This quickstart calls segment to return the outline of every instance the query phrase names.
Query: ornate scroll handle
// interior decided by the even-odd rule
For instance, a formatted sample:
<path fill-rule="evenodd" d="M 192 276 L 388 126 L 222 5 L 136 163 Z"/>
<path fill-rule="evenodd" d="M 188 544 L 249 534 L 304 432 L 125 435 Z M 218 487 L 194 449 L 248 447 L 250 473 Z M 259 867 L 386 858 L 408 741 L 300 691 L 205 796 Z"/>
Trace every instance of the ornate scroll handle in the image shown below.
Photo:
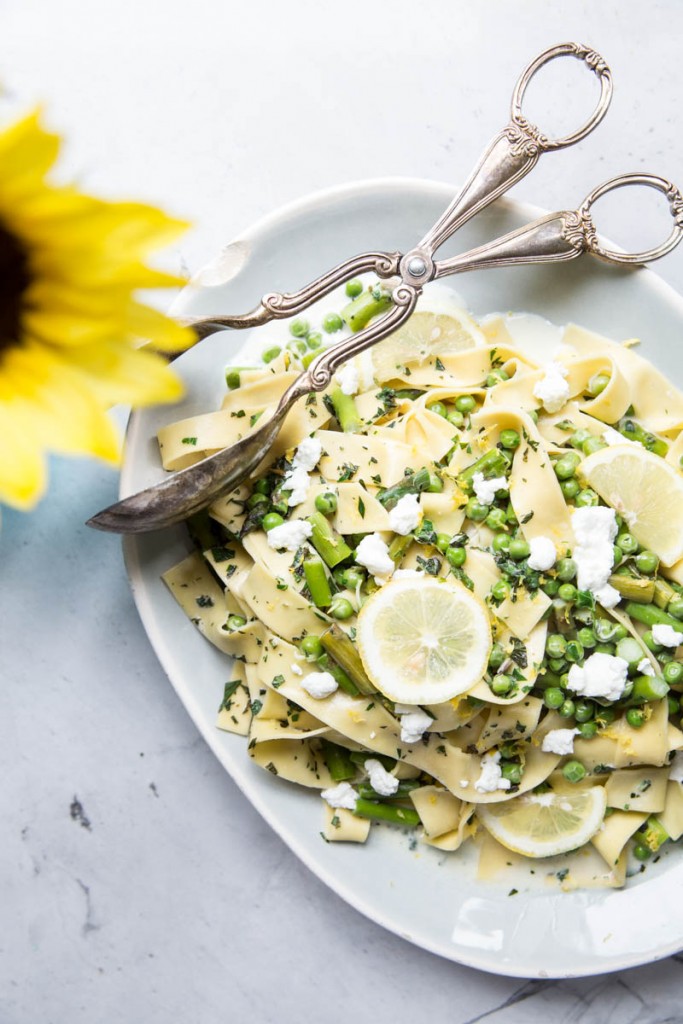
<path fill-rule="evenodd" d="M 367 252 L 346 260 L 298 291 L 290 293 L 267 293 L 255 309 L 246 314 L 233 316 L 214 316 L 183 318 L 180 322 L 193 328 L 200 339 L 222 329 L 244 329 L 259 326 L 274 320 L 286 318 L 297 314 L 353 276 L 366 272 L 374 272 L 381 280 L 397 275 L 401 253 Z"/>
<path fill-rule="evenodd" d="M 439 278 L 448 275 L 472 270 L 517 265 L 568 261 L 588 252 L 610 263 L 633 265 L 646 263 L 659 258 L 672 250 L 683 237 L 683 195 L 671 182 L 654 175 L 634 173 L 613 178 L 594 189 L 577 210 L 552 213 L 460 256 L 437 263 L 435 276 Z M 673 229 L 666 241 L 659 246 L 643 252 L 627 253 L 607 248 L 600 241 L 590 213 L 593 204 L 606 193 L 628 185 L 644 185 L 661 191 L 667 198 L 674 223 Z"/>
<path fill-rule="evenodd" d="M 542 53 L 527 67 L 518 80 L 512 95 L 510 122 L 491 142 L 459 194 L 414 250 L 407 254 L 402 265 L 404 277 L 422 283 L 430 279 L 434 272 L 433 255 L 437 248 L 466 222 L 532 170 L 543 152 L 560 149 L 578 142 L 597 126 L 607 111 L 612 95 L 612 82 L 611 73 L 605 61 L 597 52 L 582 44 L 568 42 L 550 48 Z M 550 61 L 567 55 L 582 60 L 600 81 L 601 93 L 597 106 L 582 128 L 562 139 L 550 139 L 524 117 L 521 107 L 525 92 L 533 76 Z M 420 258 L 425 263 L 425 272 L 419 275 L 408 273 L 410 262 Z"/>
<path fill-rule="evenodd" d="M 577 226 L 582 236 L 583 248 L 599 258 L 611 263 L 634 265 L 647 263 L 662 257 L 671 251 L 680 242 L 683 235 L 683 196 L 677 187 L 667 180 L 655 175 L 634 173 L 615 177 L 605 182 L 592 191 L 576 212 L 580 222 Z M 663 193 L 667 200 L 673 223 L 671 232 L 667 239 L 658 246 L 641 252 L 627 253 L 609 248 L 600 242 L 590 212 L 592 207 L 598 199 L 607 193 L 631 185 L 640 185 L 652 188 Z M 578 240 L 574 228 L 571 226 L 567 238 Z"/>

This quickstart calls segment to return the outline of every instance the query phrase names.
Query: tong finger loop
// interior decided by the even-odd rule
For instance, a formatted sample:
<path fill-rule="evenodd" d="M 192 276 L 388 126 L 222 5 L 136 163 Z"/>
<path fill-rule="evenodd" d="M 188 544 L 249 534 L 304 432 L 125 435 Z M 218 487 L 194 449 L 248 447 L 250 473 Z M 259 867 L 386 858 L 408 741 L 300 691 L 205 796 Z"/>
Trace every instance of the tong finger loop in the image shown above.
<path fill-rule="evenodd" d="M 636 265 L 653 261 L 669 253 L 680 241 L 683 236 L 683 196 L 678 188 L 668 180 L 659 176 L 643 173 L 633 173 L 618 176 L 610 179 L 597 187 L 589 194 L 576 212 L 576 222 L 567 236 L 568 240 L 606 261 L 619 264 Z M 608 248 L 599 239 L 590 210 L 599 198 L 612 191 L 634 185 L 638 185 L 652 188 L 662 193 L 666 197 L 673 222 L 673 228 L 667 239 L 660 245 L 644 251 L 633 253 L 627 253 Z"/>
<path fill-rule="evenodd" d="M 271 319 L 280 319 L 296 315 L 349 279 L 363 272 L 374 272 L 381 280 L 397 275 L 401 253 L 367 252 L 346 260 L 336 266 L 298 291 L 290 293 L 273 292 L 265 295 L 261 300 L 261 304 L 268 312 Z"/>
<path fill-rule="evenodd" d="M 580 43 L 568 42 L 550 48 L 538 56 L 522 73 L 513 91 L 511 107 L 511 122 L 505 130 L 507 137 L 522 154 L 533 156 L 540 152 L 565 148 L 579 142 L 600 123 L 610 104 L 613 88 L 611 72 L 604 58 L 596 51 Z M 525 93 L 534 75 L 551 61 L 564 56 L 570 56 L 582 60 L 600 81 L 601 91 L 597 106 L 585 124 L 576 131 L 560 139 L 552 139 L 542 133 L 536 125 L 528 121 L 522 112 L 522 104 Z"/>

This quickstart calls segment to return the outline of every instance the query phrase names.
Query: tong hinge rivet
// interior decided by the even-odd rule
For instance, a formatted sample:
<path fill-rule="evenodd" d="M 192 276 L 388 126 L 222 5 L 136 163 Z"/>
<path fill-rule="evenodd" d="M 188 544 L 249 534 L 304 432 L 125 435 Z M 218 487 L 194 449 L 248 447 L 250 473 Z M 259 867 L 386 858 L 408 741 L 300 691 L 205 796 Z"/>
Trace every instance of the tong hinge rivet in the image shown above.
<path fill-rule="evenodd" d="M 427 268 L 426 262 L 420 257 L 415 256 L 410 259 L 407 266 L 410 274 L 415 277 L 420 277 L 426 272 Z"/>

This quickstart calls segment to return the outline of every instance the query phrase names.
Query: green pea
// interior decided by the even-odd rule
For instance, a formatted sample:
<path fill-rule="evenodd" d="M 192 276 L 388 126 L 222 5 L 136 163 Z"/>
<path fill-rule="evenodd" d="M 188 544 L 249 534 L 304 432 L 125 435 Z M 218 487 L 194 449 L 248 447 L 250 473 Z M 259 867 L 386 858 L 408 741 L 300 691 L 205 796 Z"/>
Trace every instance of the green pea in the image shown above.
<path fill-rule="evenodd" d="M 502 447 L 508 450 L 515 450 L 521 444 L 521 439 L 518 431 L 511 429 L 505 429 L 500 432 L 499 440 Z"/>
<path fill-rule="evenodd" d="M 615 649 L 615 645 L 610 643 L 597 643 L 594 649 L 594 653 L 602 653 L 607 654 L 614 655 Z"/>
<path fill-rule="evenodd" d="M 350 590 L 354 590 L 365 582 L 366 576 L 362 569 L 355 567 L 350 567 L 334 573 L 335 580 L 342 586 Z"/>
<path fill-rule="evenodd" d="M 581 488 L 578 480 L 574 477 L 560 481 L 560 487 L 564 497 L 570 500 L 576 498 Z"/>
<path fill-rule="evenodd" d="M 477 404 L 475 398 L 471 395 L 462 395 L 455 399 L 454 403 L 456 410 L 464 414 L 470 413 L 475 409 Z"/>
<path fill-rule="evenodd" d="M 426 489 L 428 493 L 440 493 L 443 489 L 443 482 L 440 476 L 434 472 L 429 472 L 429 483 Z"/>
<path fill-rule="evenodd" d="M 231 391 L 239 388 L 241 383 L 240 372 L 239 370 L 232 370 L 228 369 L 226 372 L 226 385 Z"/>
<path fill-rule="evenodd" d="M 556 596 L 558 592 L 560 585 L 558 581 L 554 579 L 548 579 L 542 588 L 545 594 L 551 598 Z"/>
<path fill-rule="evenodd" d="M 571 783 L 577 783 L 583 780 L 587 774 L 584 766 L 579 760 L 570 760 L 563 766 L 562 771 L 564 778 Z"/>
<path fill-rule="evenodd" d="M 626 531 L 618 535 L 616 539 L 616 543 L 626 555 L 631 555 L 637 553 L 640 546 L 636 538 Z"/>
<path fill-rule="evenodd" d="M 504 647 L 498 643 L 494 643 L 492 646 L 488 664 L 491 669 L 496 670 L 502 665 L 506 658 L 506 653 Z"/>
<path fill-rule="evenodd" d="M 515 527 L 519 525 L 516 515 L 511 502 L 508 502 L 506 509 L 506 513 L 507 521 L 509 525 Z"/>
<path fill-rule="evenodd" d="M 538 423 L 539 414 L 537 409 L 530 409 L 532 410 L 527 410 L 527 414 L 532 421 L 536 424 Z"/>
<path fill-rule="evenodd" d="M 306 337 L 310 329 L 310 324 L 305 318 L 297 318 L 291 322 L 289 329 L 290 333 L 296 338 Z"/>
<path fill-rule="evenodd" d="M 582 627 L 577 634 L 577 638 L 583 646 L 585 648 L 591 649 L 597 645 L 597 639 L 593 630 L 587 627 Z"/>
<path fill-rule="evenodd" d="M 261 522 L 261 526 L 264 531 L 268 532 L 274 528 L 283 524 L 285 519 L 279 514 L 275 512 L 268 512 L 263 518 Z"/>
<path fill-rule="evenodd" d="M 575 714 L 576 723 L 585 723 L 591 720 L 594 714 L 594 707 L 592 703 L 588 701 L 579 701 L 576 703 Z"/>
<path fill-rule="evenodd" d="M 246 618 L 237 614 L 233 614 L 228 617 L 227 622 L 227 627 L 229 631 L 234 631 L 239 629 L 246 625 Z"/>
<path fill-rule="evenodd" d="M 439 401 L 435 401 L 426 407 L 430 411 L 446 419 L 447 414 L 447 410 L 446 406 L 443 402 Z"/>
<path fill-rule="evenodd" d="M 574 432 L 569 439 L 571 446 L 577 449 L 582 449 L 583 444 L 593 436 L 589 430 L 581 429 Z"/>
<path fill-rule="evenodd" d="M 350 298 L 355 298 L 361 294 L 363 290 L 363 284 L 360 279 L 354 278 L 346 283 L 345 288 L 346 295 Z"/>
<path fill-rule="evenodd" d="M 563 582 L 568 582 L 574 579 L 577 574 L 577 566 L 575 561 L 571 558 L 561 558 L 556 565 L 557 578 Z"/>
<path fill-rule="evenodd" d="M 246 502 L 247 508 L 252 509 L 260 505 L 265 505 L 269 504 L 269 499 L 267 495 L 257 492 L 252 494 Z"/>
<path fill-rule="evenodd" d="M 543 699 L 547 708 L 551 709 L 558 709 L 565 703 L 565 696 L 563 690 L 557 687 L 548 687 L 545 691 Z"/>
<path fill-rule="evenodd" d="M 559 587 L 558 596 L 560 599 L 569 603 L 575 601 L 578 593 L 577 589 L 572 583 L 564 583 Z"/>
<path fill-rule="evenodd" d="M 463 566 L 466 560 L 467 556 L 465 548 L 460 546 L 449 546 L 445 553 L 446 559 L 453 568 L 459 568 Z"/>
<path fill-rule="evenodd" d="M 510 541 L 509 555 L 515 560 L 521 560 L 528 557 L 530 553 L 530 547 L 527 541 L 522 537 L 515 537 Z"/>
<path fill-rule="evenodd" d="M 509 375 L 502 369 L 498 369 L 490 372 L 485 379 L 485 386 L 488 388 L 494 387 L 503 381 L 509 379 Z"/>
<path fill-rule="evenodd" d="M 337 510 L 338 504 L 337 496 L 331 492 L 325 492 L 317 495 L 314 503 L 317 511 L 325 515 L 331 515 Z"/>
<path fill-rule="evenodd" d="M 575 712 L 575 702 L 571 699 L 566 699 L 558 709 L 558 714 L 563 718 L 570 718 L 574 716 Z"/>
<path fill-rule="evenodd" d="M 585 441 L 582 446 L 583 453 L 587 456 L 592 454 L 608 446 L 606 444 L 600 437 L 593 436 Z"/>
<path fill-rule="evenodd" d="M 511 538 L 508 534 L 501 532 L 494 534 L 492 542 L 493 551 L 500 553 L 508 553 L 509 551 Z"/>
<path fill-rule="evenodd" d="M 443 533 L 437 533 L 436 538 L 436 547 L 441 553 L 445 554 L 450 544 L 451 540 L 450 535 Z"/>
<path fill-rule="evenodd" d="M 272 486 L 271 481 L 267 478 L 263 478 L 254 482 L 253 491 L 256 493 L 267 495 L 271 494 Z"/>
<path fill-rule="evenodd" d="M 610 707 L 601 707 L 597 712 L 595 718 L 599 725 L 605 726 L 610 724 L 616 719 L 616 713 L 614 709 Z"/>
<path fill-rule="evenodd" d="M 609 642 L 618 640 L 627 635 L 627 630 L 612 620 L 604 618 L 600 618 L 595 621 L 594 629 L 597 637 L 600 642 Z"/>
<path fill-rule="evenodd" d="M 519 763 L 508 763 L 501 764 L 501 774 L 502 778 L 509 780 L 512 785 L 518 785 L 522 779 L 522 768 Z"/>
<path fill-rule="evenodd" d="M 652 852 L 645 844 L 634 841 L 633 854 L 636 859 L 640 861 L 646 861 L 652 856 Z"/>
<path fill-rule="evenodd" d="M 302 638 L 299 646 L 302 653 L 309 659 L 317 660 L 325 652 L 319 636 L 311 634 Z"/>
<path fill-rule="evenodd" d="M 561 674 L 565 673 L 568 666 L 567 661 L 561 657 L 550 658 L 548 664 L 551 670 L 556 674 Z"/>
<path fill-rule="evenodd" d="M 492 507 L 485 521 L 487 526 L 495 531 L 499 531 L 506 525 L 507 519 L 505 511 L 497 507 Z"/>
<path fill-rule="evenodd" d="M 655 553 L 648 550 L 642 550 L 636 555 L 635 564 L 639 572 L 650 575 L 655 573 L 659 566 L 659 560 Z"/>
<path fill-rule="evenodd" d="M 510 596 L 511 590 L 510 584 L 506 581 L 500 578 L 491 588 L 491 596 L 497 601 L 503 601 Z"/>
<path fill-rule="evenodd" d="M 554 465 L 554 472 L 558 479 L 563 480 L 574 476 L 577 468 L 581 460 L 579 455 L 575 452 L 569 452 L 558 460 Z"/>
<path fill-rule="evenodd" d="M 673 660 L 666 664 L 662 673 L 665 680 L 669 685 L 678 684 L 683 680 L 683 663 Z"/>
<path fill-rule="evenodd" d="M 616 655 L 626 661 L 630 667 L 636 666 L 643 658 L 643 651 L 641 646 L 633 637 L 627 637 L 618 641 L 616 648 Z"/>
<path fill-rule="evenodd" d="M 547 636 L 545 648 L 548 655 L 552 658 L 560 658 L 564 657 L 566 649 L 566 641 L 563 635 L 559 633 L 552 633 Z"/>
<path fill-rule="evenodd" d="M 287 343 L 287 349 L 292 352 L 298 354 L 303 354 L 307 352 L 307 346 L 305 341 L 297 338 L 298 339 L 293 339 Z"/>
<path fill-rule="evenodd" d="M 593 507 L 599 505 L 599 498 L 596 492 L 589 488 L 587 488 L 580 491 L 575 500 L 576 507 Z"/>
<path fill-rule="evenodd" d="M 452 425 L 458 428 L 462 427 L 464 423 L 464 414 L 455 408 L 448 411 L 446 418 Z"/>
<path fill-rule="evenodd" d="M 517 744 L 513 741 L 511 742 L 504 742 L 499 745 L 499 751 L 503 760 L 515 760 L 518 756 L 519 750 Z"/>
<path fill-rule="evenodd" d="M 342 329 L 343 325 L 343 319 L 336 313 L 329 313 L 324 318 L 322 323 L 323 329 L 326 333 L 334 333 Z"/>
<path fill-rule="evenodd" d="M 350 618 L 354 613 L 354 608 L 349 600 L 336 594 L 333 598 L 328 610 L 330 615 L 336 619 L 343 620 Z"/>
<path fill-rule="evenodd" d="M 616 543 L 613 547 L 613 562 L 614 566 L 618 566 L 624 558 L 624 553 L 620 547 Z"/>
<path fill-rule="evenodd" d="M 603 392 L 610 382 L 611 376 L 605 373 L 596 373 L 589 379 L 586 390 L 591 397 L 596 397 Z"/>
<path fill-rule="evenodd" d="M 580 736 L 582 739 L 589 740 L 595 737 L 598 731 L 598 726 L 595 721 L 586 721 L 580 723 L 578 726 Z"/>
<path fill-rule="evenodd" d="M 675 597 L 670 600 L 666 609 L 667 613 L 679 620 L 683 620 L 683 597 Z"/>
<path fill-rule="evenodd" d="M 262 359 L 264 363 L 269 363 L 275 359 L 279 356 L 281 352 L 281 348 L 277 346 L 273 346 L 265 351 L 262 355 Z"/>
<path fill-rule="evenodd" d="M 679 714 L 681 705 L 679 700 L 669 694 L 668 699 L 668 708 L 669 716 L 672 717 Z"/>
<path fill-rule="evenodd" d="M 322 346 L 323 341 L 322 334 L 318 332 L 311 332 L 308 336 L 306 340 L 307 345 L 310 350 L 316 350 Z"/>
<path fill-rule="evenodd" d="M 636 729 L 640 728 L 645 724 L 646 717 L 641 708 L 629 708 L 626 713 L 625 717 L 629 726 Z"/>
<path fill-rule="evenodd" d="M 500 673 L 494 676 L 490 685 L 493 693 L 499 696 L 503 696 L 508 693 L 514 687 L 514 681 L 508 674 Z"/>
<path fill-rule="evenodd" d="M 584 657 L 584 650 L 583 646 L 578 639 L 576 640 L 571 640 L 567 642 L 565 656 L 567 660 L 573 663 L 578 663 L 582 661 Z"/>
<path fill-rule="evenodd" d="M 489 512 L 489 506 L 481 503 L 475 498 L 471 498 L 468 502 L 466 508 L 466 516 L 470 519 L 476 522 L 483 522 L 486 518 Z"/>

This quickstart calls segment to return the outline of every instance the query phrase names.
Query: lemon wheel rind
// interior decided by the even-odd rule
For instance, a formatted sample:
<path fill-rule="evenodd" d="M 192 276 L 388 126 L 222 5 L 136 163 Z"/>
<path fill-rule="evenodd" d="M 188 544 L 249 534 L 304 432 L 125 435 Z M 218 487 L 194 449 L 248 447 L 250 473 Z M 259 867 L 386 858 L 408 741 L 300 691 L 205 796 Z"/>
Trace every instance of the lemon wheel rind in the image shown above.
<path fill-rule="evenodd" d="M 477 806 L 477 817 L 495 840 L 514 853 L 534 859 L 565 854 L 579 848 L 589 841 L 601 829 L 606 806 L 605 789 L 601 786 L 582 791 L 574 798 L 566 794 L 555 794 L 555 800 L 551 807 L 543 805 L 528 794 L 498 804 Z M 568 821 L 572 818 L 577 819 L 576 808 L 581 811 L 576 828 L 562 831 L 552 827 L 553 818 Z M 525 834 L 523 830 L 517 831 L 509 825 L 516 823 L 522 825 L 528 820 L 532 828 Z M 562 809 L 565 804 L 573 805 L 571 811 Z M 547 838 L 543 839 L 544 825 Z"/>

